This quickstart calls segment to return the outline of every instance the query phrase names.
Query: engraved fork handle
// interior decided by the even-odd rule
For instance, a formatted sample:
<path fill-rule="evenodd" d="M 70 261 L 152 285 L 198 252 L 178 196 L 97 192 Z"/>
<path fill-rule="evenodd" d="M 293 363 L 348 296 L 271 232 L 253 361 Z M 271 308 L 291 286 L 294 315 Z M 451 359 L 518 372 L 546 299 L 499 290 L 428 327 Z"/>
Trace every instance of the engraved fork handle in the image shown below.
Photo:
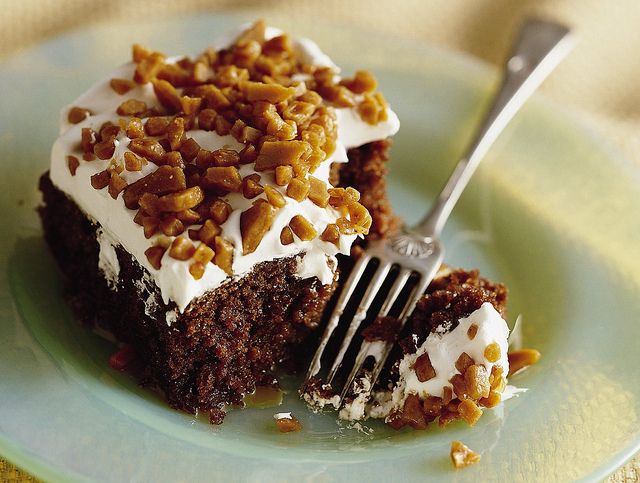
<path fill-rule="evenodd" d="M 495 96 L 492 104 L 478 130 L 477 134 L 464 155 L 457 164 L 453 172 L 428 213 L 420 222 L 408 230 L 429 240 L 438 239 L 450 214 L 480 162 L 501 132 L 535 90 L 573 47 L 574 39 L 567 27 L 553 23 L 534 19 L 530 19 L 525 22 L 515 46 L 504 67 L 504 75 L 501 86 Z"/>

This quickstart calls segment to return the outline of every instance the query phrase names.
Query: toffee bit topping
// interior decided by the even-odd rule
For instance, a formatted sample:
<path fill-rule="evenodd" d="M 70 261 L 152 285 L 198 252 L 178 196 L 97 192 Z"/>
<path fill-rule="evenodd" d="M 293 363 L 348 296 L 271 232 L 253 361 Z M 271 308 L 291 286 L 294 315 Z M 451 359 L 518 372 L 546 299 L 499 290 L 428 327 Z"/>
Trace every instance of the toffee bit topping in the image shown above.
<path fill-rule="evenodd" d="M 121 95 L 125 94 L 135 87 L 135 83 L 132 80 L 119 78 L 112 78 L 110 81 L 110 86 L 117 94 Z"/>
<path fill-rule="evenodd" d="M 510 376 L 538 362 L 541 356 L 540 352 L 534 349 L 520 349 L 508 353 L 509 369 L 509 376 Z"/>
<path fill-rule="evenodd" d="M 414 370 L 419 381 L 421 382 L 425 382 L 435 377 L 436 377 L 436 372 L 431 363 L 428 353 L 425 352 L 416 359 L 414 366 Z"/>
<path fill-rule="evenodd" d="M 455 468 L 463 468 L 474 464 L 479 462 L 481 458 L 481 455 L 473 451 L 461 442 L 459 441 L 453 441 L 451 446 L 450 455 L 452 463 Z"/>
<path fill-rule="evenodd" d="M 276 419 L 275 423 L 277 428 L 281 433 L 296 432 L 300 431 L 302 429 L 302 425 L 298 419 L 292 415 L 289 417 L 285 417 Z"/>
<path fill-rule="evenodd" d="M 484 350 L 484 356 L 489 362 L 494 363 L 499 360 L 501 356 L 501 352 L 500 347 L 497 342 L 491 342 Z"/>
<path fill-rule="evenodd" d="M 161 261 L 166 249 L 160 246 L 154 246 L 149 248 L 145 251 L 145 255 L 147 258 L 150 264 L 154 269 L 159 270 L 161 267 Z"/>
<path fill-rule="evenodd" d="M 130 100 L 125 101 L 118 107 L 116 112 L 120 115 L 127 116 L 139 116 L 143 114 L 148 109 L 145 102 L 133 99 L 128 99 Z"/>
<path fill-rule="evenodd" d="M 284 197 L 278 190 L 271 186 L 268 185 L 264 187 L 264 192 L 269 203 L 276 208 L 281 208 L 285 206 L 286 202 Z"/>
<path fill-rule="evenodd" d="M 313 226 L 304 216 L 300 215 L 296 215 L 290 220 L 289 226 L 294 233 L 303 241 L 308 241 L 313 239 L 317 236 L 317 232 Z"/>
<path fill-rule="evenodd" d="M 77 124 L 81 122 L 85 119 L 92 114 L 90 110 L 84 108 L 78 107 L 72 107 L 69 111 L 67 116 L 68 122 L 73 124 Z"/>
<path fill-rule="evenodd" d="M 282 245 L 288 245 L 294 242 L 294 240 L 293 233 L 289 227 L 290 226 L 285 226 L 281 231 L 280 236 L 280 240 Z"/>
<path fill-rule="evenodd" d="M 128 183 L 116 172 L 112 171 L 110 175 L 110 179 L 108 189 L 110 196 L 114 199 L 116 199 L 120 193 L 124 190 Z"/>
<path fill-rule="evenodd" d="M 195 248 L 191 241 L 181 235 L 173 240 L 169 250 L 169 256 L 175 259 L 180 260 L 187 260 L 191 258 L 194 254 L 196 249 Z"/>
<path fill-rule="evenodd" d="M 69 171 L 73 177 L 74 176 L 75 176 L 80 163 L 77 157 L 70 155 L 68 156 L 67 157 L 67 163 Z"/>
<path fill-rule="evenodd" d="M 288 197 L 292 198 L 300 202 L 304 200 L 308 195 L 310 188 L 310 183 L 308 179 L 304 178 L 295 178 L 290 181 L 287 187 L 286 192 Z"/>
<path fill-rule="evenodd" d="M 91 184 L 94 189 L 99 190 L 104 188 L 108 186 L 111 178 L 110 174 L 108 170 L 105 170 L 91 176 Z"/>
<path fill-rule="evenodd" d="M 215 239 L 215 250 L 214 263 L 228 274 L 231 275 L 232 273 L 233 249 L 233 245 L 227 240 L 218 235 Z"/>
<path fill-rule="evenodd" d="M 467 331 L 467 335 L 470 340 L 473 340 L 475 337 L 478 331 L 478 325 L 476 324 L 471 324 L 468 329 Z"/>
<path fill-rule="evenodd" d="M 320 237 L 323 241 L 332 243 L 337 246 L 339 244 L 340 234 L 338 227 L 334 224 L 328 224 L 323 232 Z"/>
<path fill-rule="evenodd" d="M 465 352 L 462 352 L 455 364 L 456 369 L 462 374 L 464 374 L 468 367 L 475 364 L 474 360 Z"/>
<path fill-rule="evenodd" d="M 157 170 L 144 177 L 128 186 L 125 190 L 123 197 L 127 208 L 132 209 L 137 209 L 140 197 L 145 193 L 149 193 L 158 195 L 162 195 L 177 191 L 186 189 L 186 181 L 183 169 L 169 166 L 160 166 Z"/>
<path fill-rule="evenodd" d="M 240 217 L 240 229 L 242 238 L 243 252 L 243 256 L 254 252 L 264 236 L 270 229 L 275 218 L 276 209 L 265 200 L 259 199 L 248 209 L 243 212 Z"/>
<path fill-rule="evenodd" d="M 288 185 L 291 180 L 292 180 L 294 175 L 292 166 L 277 166 L 275 172 L 276 184 L 280 186 L 284 186 Z"/>

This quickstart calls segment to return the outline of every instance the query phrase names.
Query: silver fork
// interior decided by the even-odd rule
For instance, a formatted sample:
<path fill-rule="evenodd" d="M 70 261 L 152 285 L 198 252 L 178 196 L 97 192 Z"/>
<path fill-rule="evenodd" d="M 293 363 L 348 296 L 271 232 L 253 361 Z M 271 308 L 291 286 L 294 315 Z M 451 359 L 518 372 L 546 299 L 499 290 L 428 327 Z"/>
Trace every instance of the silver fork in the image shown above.
<path fill-rule="evenodd" d="M 436 274 L 444 259 L 444 248 L 440 240 L 440 234 L 451 212 L 484 155 L 515 114 L 540 84 L 553 70 L 571 49 L 574 43 L 568 27 L 555 23 L 532 19 L 524 23 L 512 52 L 505 64 L 502 83 L 473 141 L 459 162 L 427 215 L 415 226 L 401 228 L 397 234 L 385 240 L 371 242 L 355 264 L 340 294 L 308 371 L 303 387 L 303 392 L 312 377 L 317 376 L 321 369 L 321 359 L 327 345 L 370 262 L 376 259 L 379 263 L 364 293 L 324 383 L 331 385 L 356 332 L 368 315 L 369 308 L 394 267 L 398 266 L 398 272 L 377 316 L 388 316 L 413 273 L 419 276 L 398 316 L 399 328 L 403 327 L 421 297 Z M 363 340 L 353 366 L 341 392 L 339 407 L 368 356 L 375 359 L 371 377 L 371 388 L 376 381 L 393 346 L 392 342 L 386 342 L 380 351 L 380 344 Z"/>

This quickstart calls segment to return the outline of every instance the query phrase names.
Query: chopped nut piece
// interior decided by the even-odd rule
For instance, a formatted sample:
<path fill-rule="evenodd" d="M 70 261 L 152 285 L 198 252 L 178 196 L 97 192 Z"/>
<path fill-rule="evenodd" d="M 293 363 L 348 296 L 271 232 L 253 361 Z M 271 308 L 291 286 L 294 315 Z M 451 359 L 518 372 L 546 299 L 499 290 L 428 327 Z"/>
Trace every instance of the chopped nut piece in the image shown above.
<path fill-rule="evenodd" d="M 161 267 L 161 260 L 166 250 L 166 249 L 160 246 L 154 246 L 149 248 L 144 252 L 150 264 L 154 269 L 159 270 Z"/>
<path fill-rule="evenodd" d="M 309 176 L 310 187 L 308 195 L 309 199 L 317 205 L 323 208 L 327 206 L 330 198 L 327 188 L 326 183 L 312 176 Z"/>
<path fill-rule="evenodd" d="M 181 99 L 174 86 L 167 81 L 155 79 L 152 83 L 155 94 L 161 104 L 166 108 L 172 112 L 177 112 L 181 111 L 182 107 Z"/>
<path fill-rule="evenodd" d="M 522 349 L 518 350 L 515 350 L 508 353 L 509 369 L 509 376 L 510 376 L 538 362 L 541 356 L 540 352 L 534 349 Z"/>
<path fill-rule="evenodd" d="M 115 151 L 115 144 L 112 138 L 107 140 L 99 142 L 94 145 L 93 150 L 94 153 L 99 159 L 104 160 L 110 159 L 113 155 Z"/>
<path fill-rule="evenodd" d="M 327 224 L 324 231 L 320 236 L 321 240 L 335 244 L 336 246 L 339 244 L 340 234 L 338 227 L 334 224 Z"/>
<path fill-rule="evenodd" d="M 291 415 L 291 417 L 284 418 L 280 418 L 276 419 L 276 425 L 279 432 L 284 433 L 293 432 L 297 432 L 301 430 L 302 426 L 299 420 L 295 416 Z"/>
<path fill-rule="evenodd" d="M 210 215 L 217 224 L 223 224 L 227 219 L 232 210 L 231 206 L 226 202 L 222 200 L 215 200 L 211 205 L 209 211 L 210 211 Z"/>
<path fill-rule="evenodd" d="M 159 227 L 163 234 L 167 236 L 175 236 L 179 235 L 184 232 L 184 225 L 178 218 L 174 216 L 170 216 L 165 218 L 160 221 Z"/>
<path fill-rule="evenodd" d="M 212 188 L 229 192 L 236 192 L 240 190 L 242 185 L 242 180 L 237 168 L 233 166 L 228 167 L 211 167 L 207 169 L 203 178 L 202 181 L 205 188 Z"/>
<path fill-rule="evenodd" d="M 145 132 L 150 136 L 161 136 L 165 134 L 171 119 L 170 117 L 162 116 L 154 116 L 148 118 L 145 125 Z"/>
<path fill-rule="evenodd" d="M 198 239 L 209 246 L 213 246 L 215 243 L 215 239 L 221 232 L 219 225 L 212 220 L 209 219 L 204 222 L 202 226 L 198 232 Z"/>
<path fill-rule="evenodd" d="M 201 264 L 205 265 L 212 261 L 215 253 L 208 245 L 204 243 L 200 243 L 196 249 L 193 255 L 193 259 Z"/>
<path fill-rule="evenodd" d="M 161 54 L 154 52 L 141 59 L 138 63 L 134 76 L 135 83 L 144 84 L 150 82 L 157 75 L 162 68 L 164 64 L 165 57 Z"/>
<path fill-rule="evenodd" d="M 488 396 L 490 391 L 489 375 L 486 368 L 482 365 L 471 365 L 465 370 L 464 377 L 466 392 L 469 397 L 475 400 Z"/>
<path fill-rule="evenodd" d="M 285 226 L 281 231 L 280 236 L 280 241 L 282 245 L 288 245 L 294 242 L 293 233 L 289 227 Z"/>
<path fill-rule="evenodd" d="M 462 352 L 455 364 L 456 369 L 463 375 L 467 369 L 471 366 L 475 364 L 475 362 L 466 352 Z"/>
<path fill-rule="evenodd" d="M 91 111 L 87 109 L 79 107 L 72 107 L 69 111 L 67 116 L 68 122 L 73 124 L 77 124 L 81 122 L 89 116 L 92 115 Z"/>
<path fill-rule="evenodd" d="M 204 192 L 198 185 L 181 191 L 170 193 L 159 198 L 156 204 L 158 210 L 162 212 L 180 212 L 195 207 L 204 200 Z"/>
<path fill-rule="evenodd" d="M 499 360 L 501 356 L 501 352 L 500 347 L 495 341 L 486 346 L 484 352 L 484 356 L 489 362 L 494 363 Z"/>
<path fill-rule="evenodd" d="M 162 158 L 165 153 L 165 150 L 157 140 L 146 138 L 141 139 L 134 139 L 129 143 L 128 148 L 133 152 L 150 160 L 155 163 L 158 163 Z"/>
<path fill-rule="evenodd" d="M 215 240 L 215 249 L 214 263 L 228 274 L 231 275 L 232 273 L 233 246 L 230 242 L 219 236 Z"/>
<path fill-rule="evenodd" d="M 145 134 L 144 126 L 143 125 L 141 119 L 136 117 L 132 117 L 129 121 L 126 127 L 126 135 L 131 139 L 143 138 Z"/>
<path fill-rule="evenodd" d="M 212 157 L 214 166 L 222 167 L 237 166 L 240 164 L 240 158 L 239 153 L 231 149 L 219 149 L 212 152 Z"/>
<path fill-rule="evenodd" d="M 310 156 L 312 149 L 308 143 L 303 141 L 272 141 L 263 143 L 255 163 L 255 170 L 260 171 L 268 169 L 273 169 L 278 166 L 289 165 L 294 167 L 298 166 L 302 163 Z"/>
<path fill-rule="evenodd" d="M 117 94 L 121 95 L 125 94 L 135 87 L 135 83 L 129 79 L 113 78 L 110 81 L 110 86 Z"/>
<path fill-rule="evenodd" d="M 159 195 L 163 195 L 172 192 L 186 189 L 186 181 L 183 169 L 169 166 L 160 166 L 157 170 L 144 177 L 128 186 L 125 190 L 123 197 L 126 207 L 130 209 L 136 209 L 138 206 L 138 202 L 143 193 L 150 193 Z"/>
<path fill-rule="evenodd" d="M 476 324 L 471 324 L 468 329 L 467 331 L 467 335 L 470 340 L 473 340 L 475 337 L 478 331 L 478 325 Z"/>
<path fill-rule="evenodd" d="M 77 169 L 79 166 L 79 161 L 77 157 L 68 154 L 67 159 L 67 164 L 71 175 L 75 177 Z"/>
<path fill-rule="evenodd" d="M 431 360 L 430 362 L 429 354 L 425 352 L 416 359 L 414 366 L 414 370 L 419 381 L 424 382 L 436 377 L 436 372 L 432 365 Z"/>
<path fill-rule="evenodd" d="M 120 192 L 126 189 L 127 183 L 119 174 L 112 170 L 110 177 L 108 191 L 110 195 L 113 199 L 116 199 Z"/>
<path fill-rule="evenodd" d="M 264 191 L 268 201 L 273 206 L 277 208 L 282 208 L 286 203 L 284 196 L 276 189 L 268 185 L 264 187 Z"/>
<path fill-rule="evenodd" d="M 264 188 L 259 183 L 261 177 L 257 174 L 253 174 L 246 177 L 242 180 L 242 188 L 243 196 L 248 199 L 252 199 L 264 192 Z"/>
<path fill-rule="evenodd" d="M 143 114 L 148 109 L 145 102 L 133 99 L 129 99 L 120 104 L 120 105 L 117 109 L 117 114 L 125 116 L 139 116 Z"/>
<path fill-rule="evenodd" d="M 276 213 L 276 209 L 264 200 L 259 199 L 248 209 L 243 212 L 240 217 L 240 229 L 242 237 L 243 255 L 253 253 L 257 248 L 262 239 L 271 227 Z"/>
<path fill-rule="evenodd" d="M 169 250 L 169 256 L 175 259 L 180 260 L 187 260 L 191 258 L 195 252 L 195 247 L 186 237 L 180 236 L 174 239 Z"/>
<path fill-rule="evenodd" d="M 313 226 L 304 216 L 300 215 L 295 215 L 288 224 L 291 229 L 301 240 L 306 241 L 311 240 L 317 236 L 317 232 Z"/>
<path fill-rule="evenodd" d="M 180 117 L 175 117 L 169 124 L 166 132 L 170 145 L 172 151 L 177 151 L 180 147 L 182 143 L 184 137 L 185 129 L 184 119 Z"/>
<path fill-rule="evenodd" d="M 481 455 L 473 451 L 461 442 L 459 441 L 453 441 L 451 447 L 450 456 L 453 464 L 455 468 L 463 468 L 474 464 L 480 461 Z"/>
<path fill-rule="evenodd" d="M 111 176 L 108 170 L 104 170 L 91 176 L 91 184 L 93 188 L 99 190 L 104 188 L 108 186 Z"/>
<path fill-rule="evenodd" d="M 277 166 L 275 171 L 276 184 L 280 186 L 284 186 L 288 185 L 293 178 L 294 173 L 293 172 L 293 168 L 290 166 Z"/>
<path fill-rule="evenodd" d="M 471 426 L 475 425 L 475 424 L 480 418 L 482 414 L 482 411 L 475 402 L 470 399 L 464 399 L 459 403 L 458 408 L 458 412 L 463 419 Z"/>
<path fill-rule="evenodd" d="M 307 198 L 310 188 L 310 183 L 308 179 L 304 178 L 295 178 L 290 181 L 287 187 L 286 192 L 287 196 L 296 200 L 300 202 Z"/>
<path fill-rule="evenodd" d="M 346 87 L 351 91 L 357 94 L 370 93 L 375 91 L 377 87 L 377 82 L 371 71 L 360 70 L 355 73 L 354 79 L 345 79 L 341 80 L 340 84 Z"/>

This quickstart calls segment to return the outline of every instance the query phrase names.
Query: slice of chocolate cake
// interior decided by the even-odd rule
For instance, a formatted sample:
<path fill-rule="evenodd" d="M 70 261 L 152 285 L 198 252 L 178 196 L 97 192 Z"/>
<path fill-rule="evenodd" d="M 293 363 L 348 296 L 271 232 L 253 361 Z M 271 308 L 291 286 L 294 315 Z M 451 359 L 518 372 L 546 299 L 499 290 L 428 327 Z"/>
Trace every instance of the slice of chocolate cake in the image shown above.
<path fill-rule="evenodd" d="M 173 407 L 190 411 L 208 411 L 212 422 L 221 423 L 226 405 L 237 404 L 258 385 L 275 385 L 274 369 L 303 349 L 338 281 L 338 254 L 348 254 L 353 243 L 370 233 L 380 237 L 394 224 L 384 186 L 389 140 L 399 127 L 397 116 L 388 108 L 371 73 L 359 71 L 351 78 L 341 78 L 337 67 L 312 41 L 293 38 L 261 22 L 225 35 L 197 58 L 171 57 L 134 45 L 133 61 L 119 68 L 61 111 L 60 135 L 52 150 L 50 170 L 40 180 L 44 203 L 40 210 L 46 238 L 66 278 L 68 298 L 84 323 L 112 333 L 127 349 L 119 360 L 122 364 L 134 354 L 146 382 L 160 389 Z"/>

